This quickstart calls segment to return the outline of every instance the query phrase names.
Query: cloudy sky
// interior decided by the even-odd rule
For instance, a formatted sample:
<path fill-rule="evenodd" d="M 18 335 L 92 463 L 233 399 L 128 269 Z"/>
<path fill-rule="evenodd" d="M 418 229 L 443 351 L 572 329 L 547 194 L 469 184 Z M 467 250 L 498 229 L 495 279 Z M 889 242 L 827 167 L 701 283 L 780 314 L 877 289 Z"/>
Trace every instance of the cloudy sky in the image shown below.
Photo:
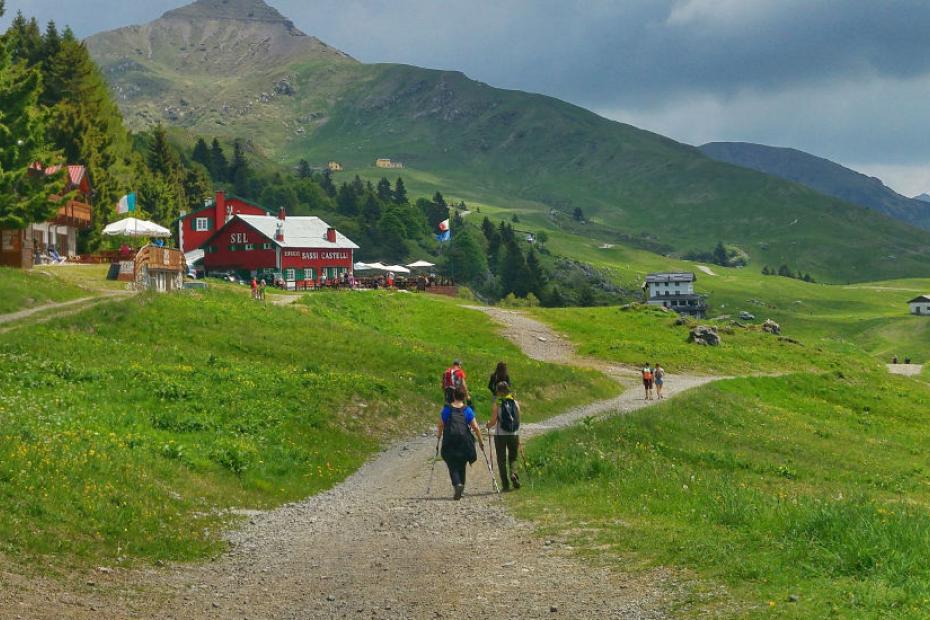
<path fill-rule="evenodd" d="M 716 140 L 740 140 L 799 148 L 880 177 L 895 190 L 908 195 L 930 190 L 930 141 L 924 135 L 930 127 L 930 3 L 920 0 L 522 0 L 270 0 L 302 29 L 366 62 L 398 62 L 456 70 L 492 85 L 546 93 L 592 109 L 600 114 L 695 144 Z M 71 26 L 81 36 L 124 25 L 149 21 L 185 0 L 8 0 L 4 27 L 16 10 Z"/>

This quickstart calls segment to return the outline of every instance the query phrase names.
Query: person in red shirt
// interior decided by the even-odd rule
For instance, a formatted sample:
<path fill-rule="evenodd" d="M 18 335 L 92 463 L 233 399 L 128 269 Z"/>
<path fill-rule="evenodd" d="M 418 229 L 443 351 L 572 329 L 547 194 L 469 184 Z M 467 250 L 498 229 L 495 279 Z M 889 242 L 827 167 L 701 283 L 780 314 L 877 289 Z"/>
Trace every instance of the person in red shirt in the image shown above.
<path fill-rule="evenodd" d="M 466 381 L 466 374 L 462 367 L 460 360 L 455 359 L 450 367 L 443 373 L 442 382 L 442 386 L 444 394 L 444 399 L 447 404 L 451 402 L 456 388 L 459 388 L 463 390 L 468 401 L 471 400 Z"/>

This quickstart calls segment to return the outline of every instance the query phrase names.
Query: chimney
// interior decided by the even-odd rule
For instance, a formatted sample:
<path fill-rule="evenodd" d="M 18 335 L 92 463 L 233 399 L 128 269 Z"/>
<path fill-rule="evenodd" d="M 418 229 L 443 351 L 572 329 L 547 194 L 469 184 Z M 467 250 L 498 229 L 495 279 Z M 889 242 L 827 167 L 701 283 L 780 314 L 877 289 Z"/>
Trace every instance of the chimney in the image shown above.
<path fill-rule="evenodd" d="M 335 243 L 336 241 L 336 231 L 334 228 L 328 227 L 326 233 L 326 239 L 328 242 Z"/>
<path fill-rule="evenodd" d="M 226 210 L 225 196 L 224 192 L 221 190 L 216 192 L 214 204 L 214 225 L 217 230 L 225 224 L 227 215 Z"/>
<path fill-rule="evenodd" d="M 284 226 L 286 218 L 286 214 L 285 209 L 281 206 L 278 216 L 276 224 L 275 233 L 275 240 L 279 242 L 284 242 Z"/>

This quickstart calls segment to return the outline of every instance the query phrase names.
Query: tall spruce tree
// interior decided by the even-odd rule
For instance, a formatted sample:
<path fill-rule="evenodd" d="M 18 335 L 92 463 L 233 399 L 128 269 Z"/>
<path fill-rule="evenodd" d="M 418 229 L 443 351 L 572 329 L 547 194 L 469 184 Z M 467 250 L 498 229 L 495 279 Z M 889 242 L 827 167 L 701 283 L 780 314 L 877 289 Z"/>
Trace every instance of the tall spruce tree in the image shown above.
<path fill-rule="evenodd" d="M 306 159 L 300 159 L 296 168 L 296 174 L 298 178 L 303 179 L 307 179 L 311 178 L 312 174 L 312 169 L 309 163 Z"/>
<path fill-rule="evenodd" d="M 526 256 L 527 276 L 527 289 L 539 298 L 541 298 L 543 289 L 547 279 L 544 270 L 534 249 L 531 247 Z"/>
<path fill-rule="evenodd" d="M 211 166 L 211 156 L 209 147 L 202 137 L 198 137 L 197 141 L 193 149 L 191 158 L 193 162 L 199 163 L 206 168 L 209 173 Z"/>
<path fill-rule="evenodd" d="M 480 243 L 476 238 L 472 228 L 463 226 L 452 238 L 448 254 L 450 263 L 450 271 L 454 271 L 454 277 L 458 280 L 464 282 L 474 282 L 487 274 L 488 268 L 487 258 Z"/>
<path fill-rule="evenodd" d="M 382 177 L 379 181 L 377 187 L 377 197 L 383 202 L 389 202 L 393 201 L 393 191 L 390 183 L 387 178 Z"/>
<path fill-rule="evenodd" d="M 208 168 L 213 179 L 218 182 L 224 182 L 229 180 L 229 164 L 221 144 L 217 138 L 214 138 L 211 144 L 210 153 L 210 164 Z"/>
<path fill-rule="evenodd" d="M 408 203 L 408 197 L 406 188 L 402 178 L 399 176 L 395 182 L 393 193 L 393 201 L 398 204 L 404 204 Z"/>
<path fill-rule="evenodd" d="M 40 78 L 37 70 L 22 63 L 14 63 L 5 41 L 0 41 L 0 228 L 21 229 L 32 223 L 45 221 L 57 210 L 57 205 L 49 201 L 49 194 L 63 191 L 63 174 L 56 177 L 45 177 L 44 172 L 34 173 L 29 170 L 34 161 L 51 163 L 51 150 L 47 144 L 42 115 L 38 105 L 40 86 Z M 3 13 L 3 6 L 0 2 L 0 17 Z"/>
<path fill-rule="evenodd" d="M 506 295 L 512 292 L 519 297 L 525 297 L 529 291 L 529 274 L 525 258 L 519 246 L 515 240 L 510 240 L 504 246 L 504 252 L 500 259 L 500 266 L 499 271 L 501 282 L 502 294 Z"/>
<path fill-rule="evenodd" d="M 252 179 L 252 171 L 246 156 L 243 144 L 241 140 L 237 138 L 234 142 L 233 155 L 229 165 L 229 175 L 228 179 L 236 193 L 242 195 L 248 195 L 250 192 L 250 186 Z"/>

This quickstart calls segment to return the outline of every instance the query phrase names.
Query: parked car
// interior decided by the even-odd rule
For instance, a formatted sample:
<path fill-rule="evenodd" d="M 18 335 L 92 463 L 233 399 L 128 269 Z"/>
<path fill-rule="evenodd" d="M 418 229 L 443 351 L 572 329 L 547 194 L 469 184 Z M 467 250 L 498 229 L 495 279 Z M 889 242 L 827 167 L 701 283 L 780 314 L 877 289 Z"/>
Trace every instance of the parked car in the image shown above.
<path fill-rule="evenodd" d="M 756 319 L 755 315 L 746 311 L 741 311 L 739 314 L 739 319 L 742 320 L 751 321 Z"/>

